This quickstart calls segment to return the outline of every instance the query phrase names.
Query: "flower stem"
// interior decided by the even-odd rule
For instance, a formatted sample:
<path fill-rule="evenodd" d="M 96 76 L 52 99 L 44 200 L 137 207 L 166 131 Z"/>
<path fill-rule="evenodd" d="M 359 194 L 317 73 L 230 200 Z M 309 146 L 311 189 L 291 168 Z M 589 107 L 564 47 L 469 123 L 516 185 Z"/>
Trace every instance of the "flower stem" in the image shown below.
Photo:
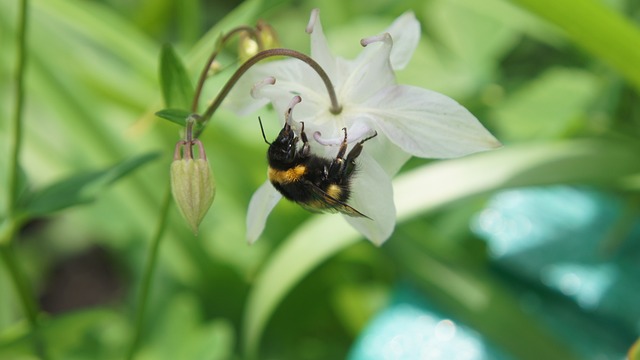
<path fill-rule="evenodd" d="M 24 104 L 24 79 L 27 56 L 26 51 L 26 32 L 28 17 L 28 0 L 21 0 L 20 5 L 17 33 L 17 57 L 16 62 L 17 66 L 15 76 L 15 88 L 14 111 L 12 126 L 12 133 L 10 139 L 11 143 L 9 151 L 9 161 L 7 195 L 8 203 L 7 201 L 8 218 L 12 217 L 16 211 L 17 205 L 17 199 L 19 191 L 19 161 L 22 142 L 22 119 Z"/>
<path fill-rule="evenodd" d="M 162 204 L 160 208 L 159 218 L 148 252 L 138 299 L 137 310 L 136 314 L 134 335 L 132 339 L 127 357 L 129 360 L 133 359 L 137 351 L 142 334 L 145 315 L 151 283 L 155 269 L 161 240 L 165 229 L 171 202 L 171 192 L 170 187 L 167 187 Z"/>
<path fill-rule="evenodd" d="M 310 57 L 304 54 L 294 50 L 282 48 L 275 48 L 261 51 L 249 59 L 238 68 L 225 85 L 203 115 L 201 120 L 205 125 L 217 109 L 239 79 L 245 73 L 254 65 L 258 62 L 267 58 L 275 56 L 282 56 L 296 58 L 308 64 L 312 69 L 318 73 L 327 89 L 331 103 L 330 111 L 334 114 L 339 114 L 342 109 L 338 102 L 334 87 L 329 77 L 322 67 L 314 60 Z M 204 124 L 194 136 L 197 138 L 204 128 Z"/>
<path fill-rule="evenodd" d="M 7 271 L 15 289 L 30 327 L 35 354 L 41 359 L 49 359 L 42 337 L 40 333 L 38 321 L 38 307 L 34 300 L 34 297 L 31 291 L 30 286 L 19 266 L 10 240 L 2 239 L 0 246 L 0 256 L 6 267 Z"/>
<path fill-rule="evenodd" d="M 234 35 L 242 32 L 246 32 L 257 42 L 259 50 L 263 49 L 262 39 L 258 35 L 256 29 L 249 26 L 240 26 L 233 29 L 228 33 L 223 36 L 220 40 L 216 42 L 216 47 L 205 64 L 199 78 L 196 88 L 192 104 L 191 111 L 195 113 L 197 112 L 199 100 L 207 75 L 212 64 L 222 48 L 223 45 Z"/>
<path fill-rule="evenodd" d="M 22 146 L 22 140 L 23 126 L 22 121 L 24 105 L 24 83 L 27 58 L 27 50 L 28 0 L 21 0 L 19 10 L 17 26 L 17 39 L 14 110 L 11 127 L 12 131 L 10 138 L 8 178 L 6 218 L 1 226 L 0 247 L 0 256 L 6 267 L 23 309 L 31 330 L 35 352 L 42 360 L 48 358 L 38 327 L 38 306 L 31 291 L 29 283 L 21 271 L 12 246 L 13 240 L 24 220 L 18 214 L 18 199 L 20 188 L 20 154 Z"/>

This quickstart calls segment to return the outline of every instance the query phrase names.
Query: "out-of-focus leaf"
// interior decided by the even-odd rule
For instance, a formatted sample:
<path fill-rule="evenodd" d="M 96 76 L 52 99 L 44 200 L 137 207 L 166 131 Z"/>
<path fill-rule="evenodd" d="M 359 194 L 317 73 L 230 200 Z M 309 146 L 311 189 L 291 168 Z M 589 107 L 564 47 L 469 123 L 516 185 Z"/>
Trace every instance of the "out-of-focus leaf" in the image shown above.
<path fill-rule="evenodd" d="M 159 153 L 150 153 L 127 160 L 109 168 L 103 170 L 87 173 L 74 175 L 68 178 L 62 180 L 30 194 L 22 205 L 22 211 L 31 217 L 43 216 L 68 207 L 93 201 L 109 185 L 141 166 L 158 157 Z"/>
<path fill-rule="evenodd" d="M 222 360 L 231 358 L 234 342 L 233 329 L 227 321 L 221 320 L 209 322 L 203 322 L 203 316 L 200 310 L 198 302 L 192 294 L 177 294 L 165 308 L 164 315 L 156 325 L 149 346 L 143 349 L 139 358 L 143 359 L 201 359 Z"/>
<path fill-rule="evenodd" d="M 596 97 L 598 86 L 597 77 L 585 71 L 570 69 L 554 68 L 547 71 L 540 77 L 531 81 L 506 98 L 495 111 L 495 117 L 501 134 L 504 134 L 503 141 L 520 141 L 524 140 L 557 138 L 567 134 L 581 118 Z"/>
<path fill-rule="evenodd" d="M 640 43 L 640 30 L 630 20 L 615 12 L 601 1 L 589 0 L 584 0 L 577 3 L 573 0 L 511 0 L 518 4 L 563 29 L 569 38 L 579 45 L 617 70 L 640 91 L 640 47 L 631 45 Z"/>
<path fill-rule="evenodd" d="M 256 354 L 261 336 L 268 319 L 287 293 L 307 274 L 319 264 L 337 252 L 354 243 L 360 238 L 359 234 L 338 216 L 321 216 L 307 222 L 297 229 L 274 254 L 260 273 L 249 296 L 245 313 L 244 340 L 245 350 L 250 357 Z"/>
<path fill-rule="evenodd" d="M 632 346 L 629 351 L 628 355 L 628 359 L 631 360 L 640 360 L 640 339 L 638 339 Z"/>
<path fill-rule="evenodd" d="M 42 321 L 40 330 L 47 348 L 48 354 L 54 359 L 112 359 L 121 357 L 120 350 L 128 340 L 127 326 L 124 318 L 114 311 L 102 309 L 92 309 L 59 316 Z M 11 333 L 5 332 L 0 339 L 0 359 L 34 359 L 32 345 L 28 327 L 14 328 Z"/>
<path fill-rule="evenodd" d="M 189 111 L 180 109 L 164 109 L 155 113 L 155 115 L 166 120 L 168 120 L 181 126 L 186 126 L 186 119 L 192 114 Z"/>
<path fill-rule="evenodd" d="M 454 160 L 445 161 L 422 167 L 401 175 L 394 182 L 394 196 L 399 222 L 421 213 L 430 212 L 463 199 L 500 189 L 523 186 L 565 183 L 601 183 L 618 184 L 620 179 L 640 172 L 640 163 L 635 159 L 639 150 L 637 145 L 618 141 L 590 140 L 580 140 L 555 143 L 515 146 Z M 360 239 L 360 235 L 338 216 L 324 216 L 313 218 L 295 231 L 272 256 L 262 270 L 249 296 L 245 316 L 244 338 L 247 354 L 255 354 L 258 349 L 260 338 L 269 317 L 286 294 L 306 275 L 319 264 Z"/>
<path fill-rule="evenodd" d="M 170 44 L 165 44 L 161 50 L 160 65 L 160 82 L 164 101 L 166 106 L 170 108 L 189 109 L 194 96 L 194 88 L 184 65 L 175 52 Z"/>

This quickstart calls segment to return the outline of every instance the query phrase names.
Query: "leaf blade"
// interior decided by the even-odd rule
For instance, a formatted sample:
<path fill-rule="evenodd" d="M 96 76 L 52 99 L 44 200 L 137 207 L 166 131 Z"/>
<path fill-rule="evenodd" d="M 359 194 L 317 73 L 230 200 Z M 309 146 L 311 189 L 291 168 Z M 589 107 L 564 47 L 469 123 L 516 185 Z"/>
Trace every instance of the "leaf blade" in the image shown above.
<path fill-rule="evenodd" d="M 47 186 L 28 195 L 22 204 L 21 211 L 30 217 L 38 217 L 48 215 L 54 212 L 76 205 L 84 204 L 93 201 L 101 191 L 111 184 L 128 174 L 139 167 L 153 160 L 160 155 L 157 153 L 148 153 L 122 162 L 106 169 L 73 175 Z"/>
<path fill-rule="evenodd" d="M 194 95 L 195 90 L 184 65 L 170 44 L 165 44 L 162 48 L 160 58 L 160 82 L 164 101 L 166 106 L 170 108 L 189 109 Z"/>

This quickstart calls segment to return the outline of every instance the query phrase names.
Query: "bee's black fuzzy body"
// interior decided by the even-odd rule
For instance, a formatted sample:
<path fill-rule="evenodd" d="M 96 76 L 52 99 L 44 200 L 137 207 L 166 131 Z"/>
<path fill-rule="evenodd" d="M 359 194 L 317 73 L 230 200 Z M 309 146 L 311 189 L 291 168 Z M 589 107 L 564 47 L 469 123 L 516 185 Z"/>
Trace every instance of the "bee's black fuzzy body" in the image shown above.
<path fill-rule="evenodd" d="M 299 139 L 294 133 L 289 124 L 285 124 L 278 136 L 270 145 L 267 155 L 269 166 L 268 177 L 273 186 L 286 198 L 299 204 L 310 211 L 319 212 L 339 212 L 351 216 L 368 217 L 347 204 L 351 193 L 351 182 L 356 170 L 355 159 L 362 153 L 363 143 L 375 135 L 358 142 L 345 157 L 347 146 L 346 128 L 345 137 L 339 148 L 336 158 L 332 159 L 324 158 L 311 153 L 307 137 L 304 131 L 303 122 Z M 298 140 L 302 140 L 302 147 L 297 147 Z"/>

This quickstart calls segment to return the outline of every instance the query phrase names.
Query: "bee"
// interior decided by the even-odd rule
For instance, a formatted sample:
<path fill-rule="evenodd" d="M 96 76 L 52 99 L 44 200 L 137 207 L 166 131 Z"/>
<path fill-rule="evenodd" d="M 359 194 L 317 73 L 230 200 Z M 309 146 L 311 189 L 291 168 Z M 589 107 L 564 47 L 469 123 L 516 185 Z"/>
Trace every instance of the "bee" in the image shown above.
<path fill-rule="evenodd" d="M 362 151 L 364 142 L 375 137 L 377 133 L 360 141 L 347 153 L 347 130 L 343 127 L 344 137 L 339 147 L 337 155 L 334 159 L 325 158 L 311 153 L 308 139 L 304 129 L 304 122 L 300 122 L 301 126 L 299 138 L 294 132 L 289 123 L 291 108 L 287 113 L 287 120 L 276 139 L 271 143 L 267 141 L 262 124 L 259 118 L 263 139 L 269 146 L 267 153 L 267 158 L 269 166 L 268 175 L 271 184 L 287 199 L 297 203 L 307 210 L 314 212 L 339 212 L 350 216 L 370 218 L 364 214 L 347 204 L 351 194 L 352 180 L 357 168 L 355 161 Z M 299 140 L 303 141 L 302 146 L 298 147 Z"/>

